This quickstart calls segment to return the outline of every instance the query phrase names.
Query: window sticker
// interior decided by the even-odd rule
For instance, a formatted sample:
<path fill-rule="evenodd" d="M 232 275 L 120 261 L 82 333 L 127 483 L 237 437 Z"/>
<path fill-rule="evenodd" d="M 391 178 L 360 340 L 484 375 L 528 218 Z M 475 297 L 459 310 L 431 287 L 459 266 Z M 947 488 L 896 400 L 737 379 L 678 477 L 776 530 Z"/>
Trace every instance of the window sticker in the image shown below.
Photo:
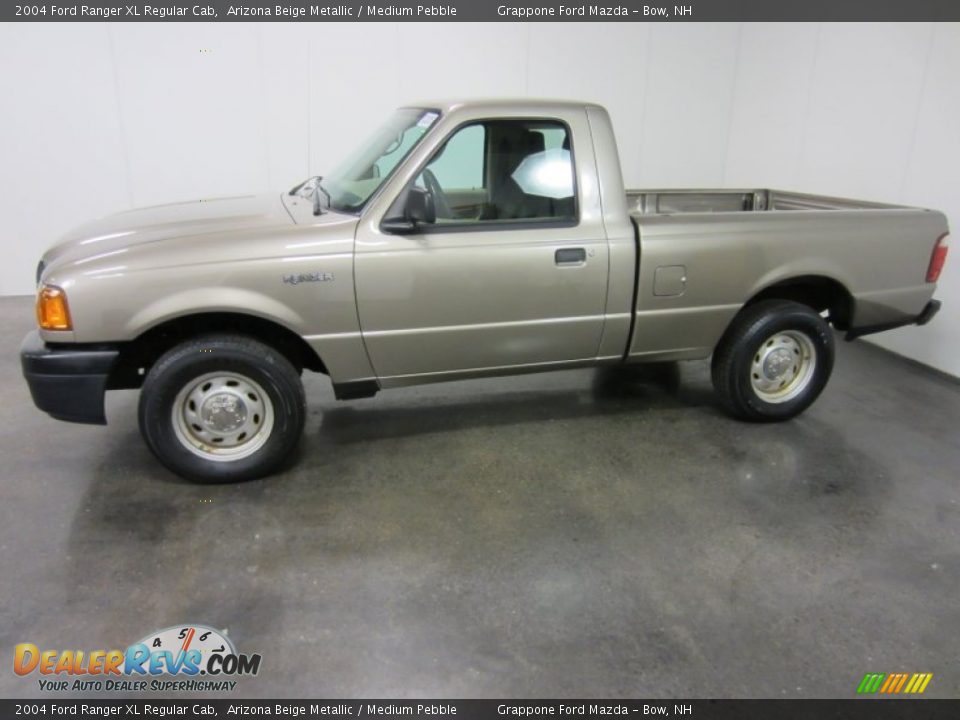
<path fill-rule="evenodd" d="M 425 112 L 420 118 L 417 123 L 417 126 L 423 128 L 429 128 L 437 118 L 439 114 L 435 112 Z"/>

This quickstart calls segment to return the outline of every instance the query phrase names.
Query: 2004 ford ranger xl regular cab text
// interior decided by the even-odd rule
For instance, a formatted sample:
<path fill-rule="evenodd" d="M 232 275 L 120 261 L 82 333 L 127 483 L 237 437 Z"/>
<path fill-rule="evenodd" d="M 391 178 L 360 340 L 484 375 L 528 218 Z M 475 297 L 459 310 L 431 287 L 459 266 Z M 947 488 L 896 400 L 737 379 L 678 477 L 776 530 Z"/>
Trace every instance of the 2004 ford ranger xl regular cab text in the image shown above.
<path fill-rule="evenodd" d="M 427 103 L 400 109 L 338 168 L 282 194 L 223 198 L 127 211 L 80 227 L 44 255 L 37 270 L 39 330 L 27 336 L 21 349 L 22 367 L 37 407 L 62 420 L 105 424 L 104 393 L 109 389 L 141 387 L 138 424 L 151 451 L 173 472 L 200 482 L 244 480 L 276 470 L 300 438 L 306 411 L 300 373 L 305 369 L 328 374 L 339 400 L 371 396 L 382 388 L 536 370 L 712 357 L 712 378 L 719 400 L 734 416 L 757 422 L 794 418 L 814 401 L 828 381 L 835 355 L 831 325 L 851 337 L 932 319 L 940 304 L 931 298 L 946 255 L 947 222 L 940 212 L 769 190 L 625 190 L 611 122 L 603 107 L 582 103 L 523 100 Z"/>

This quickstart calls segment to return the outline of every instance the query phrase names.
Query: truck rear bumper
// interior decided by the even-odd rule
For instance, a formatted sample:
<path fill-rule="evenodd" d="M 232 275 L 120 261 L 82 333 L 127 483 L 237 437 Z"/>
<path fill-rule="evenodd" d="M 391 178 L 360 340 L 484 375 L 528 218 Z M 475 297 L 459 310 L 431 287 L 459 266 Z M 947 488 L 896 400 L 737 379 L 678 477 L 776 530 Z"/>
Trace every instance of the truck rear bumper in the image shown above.
<path fill-rule="evenodd" d="M 96 424 L 106 424 L 104 405 L 104 395 L 111 370 L 119 354 L 119 350 L 115 347 L 102 345 L 90 346 L 49 346 L 42 341 L 37 331 L 32 331 L 23 340 L 20 350 L 22 371 L 27 382 L 35 405 L 56 419 L 72 422 Z"/>
<path fill-rule="evenodd" d="M 845 340 L 852 340 L 865 335 L 884 331 L 910 325 L 917 325 L 921 326 L 926 324 L 939 312 L 942 303 L 938 300 L 931 299 L 926 305 L 921 313 L 916 317 L 884 324 L 849 329 L 845 336 Z"/>

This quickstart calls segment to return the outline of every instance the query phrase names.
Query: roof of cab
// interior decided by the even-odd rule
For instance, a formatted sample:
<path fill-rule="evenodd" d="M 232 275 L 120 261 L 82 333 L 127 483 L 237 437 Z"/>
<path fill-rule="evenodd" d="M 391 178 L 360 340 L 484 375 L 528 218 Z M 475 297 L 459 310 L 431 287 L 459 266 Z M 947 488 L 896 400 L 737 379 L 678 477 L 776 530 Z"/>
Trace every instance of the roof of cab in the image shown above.
<path fill-rule="evenodd" d="M 518 107 L 533 108 L 544 110 L 576 110 L 594 106 L 599 107 L 596 103 L 580 101 L 559 99 L 529 98 L 448 98 L 423 101 L 407 104 L 403 107 L 427 108 L 439 110 L 445 114 L 462 108 L 500 110 L 507 110 Z"/>

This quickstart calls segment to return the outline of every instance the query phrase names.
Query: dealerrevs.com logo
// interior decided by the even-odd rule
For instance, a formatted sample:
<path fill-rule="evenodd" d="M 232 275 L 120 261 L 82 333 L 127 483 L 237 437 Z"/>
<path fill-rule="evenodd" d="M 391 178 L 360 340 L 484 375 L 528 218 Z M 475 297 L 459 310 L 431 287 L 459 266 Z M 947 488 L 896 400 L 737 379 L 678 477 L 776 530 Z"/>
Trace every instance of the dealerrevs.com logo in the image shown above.
<path fill-rule="evenodd" d="M 14 673 L 24 677 L 36 675 L 40 690 L 57 692 L 68 691 L 124 692 L 153 691 L 233 691 L 237 685 L 236 676 L 256 676 L 260 670 L 261 655 L 239 653 L 225 632 L 204 625 L 188 624 L 166 628 L 151 634 L 122 650 L 73 650 L 41 649 L 33 643 L 17 644 L 14 651 Z"/>

